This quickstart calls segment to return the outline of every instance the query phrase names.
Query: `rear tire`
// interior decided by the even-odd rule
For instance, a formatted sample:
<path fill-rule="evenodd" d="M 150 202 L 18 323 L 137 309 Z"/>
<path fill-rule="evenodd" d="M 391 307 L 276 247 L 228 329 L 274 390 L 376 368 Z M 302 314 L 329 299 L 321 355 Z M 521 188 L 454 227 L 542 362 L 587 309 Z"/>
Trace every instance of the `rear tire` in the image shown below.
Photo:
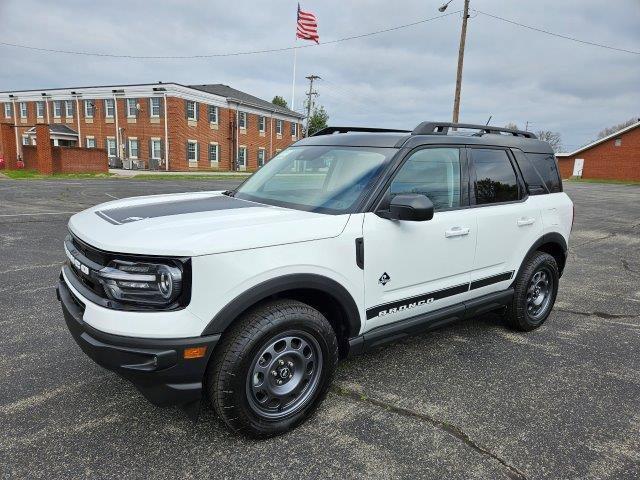
<path fill-rule="evenodd" d="M 557 263 L 553 256 L 541 251 L 537 251 L 527 258 L 514 284 L 514 294 L 512 302 L 505 314 L 505 319 L 510 327 L 521 331 L 531 331 L 541 326 L 548 317 L 554 305 L 558 290 L 559 272 Z"/>
<path fill-rule="evenodd" d="M 330 386 L 338 360 L 338 347 L 335 333 L 328 321 L 320 312 L 301 302 L 292 300 L 277 300 L 262 304 L 243 315 L 223 337 L 210 366 L 207 376 L 207 394 L 216 412 L 230 429 L 254 438 L 267 438 L 287 432 L 306 420 L 323 400 Z"/>

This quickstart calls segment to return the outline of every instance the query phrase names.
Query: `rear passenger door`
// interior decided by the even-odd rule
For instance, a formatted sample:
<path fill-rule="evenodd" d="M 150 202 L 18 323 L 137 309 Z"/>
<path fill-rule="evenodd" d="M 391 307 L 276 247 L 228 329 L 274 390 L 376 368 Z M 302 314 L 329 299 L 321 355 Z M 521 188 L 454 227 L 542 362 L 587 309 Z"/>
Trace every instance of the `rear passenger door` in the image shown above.
<path fill-rule="evenodd" d="M 541 235 L 543 230 L 540 207 L 528 196 L 511 152 L 507 149 L 495 147 L 488 148 L 474 147 L 467 150 L 470 161 L 472 190 L 471 195 L 471 202 L 477 214 L 477 243 L 474 268 L 471 274 L 470 297 L 476 297 L 506 289 L 510 284 L 528 250 Z"/>

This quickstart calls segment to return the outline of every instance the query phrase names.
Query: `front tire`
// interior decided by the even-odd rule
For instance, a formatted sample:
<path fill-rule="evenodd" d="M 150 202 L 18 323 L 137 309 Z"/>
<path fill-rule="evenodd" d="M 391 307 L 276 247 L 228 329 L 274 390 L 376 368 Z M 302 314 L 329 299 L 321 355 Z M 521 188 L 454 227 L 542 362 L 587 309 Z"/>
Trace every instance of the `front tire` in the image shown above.
<path fill-rule="evenodd" d="M 213 358 L 207 376 L 207 394 L 216 412 L 229 428 L 255 438 L 266 438 L 287 432 L 306 420 L 323 400 L 331 383 L 338 360 L 338 349 L 336 335 L 330 324 L 320 312 L 301 302 L 292 300 L 278 300 L 263 304 L 249 311 L 226 333 Z"/>
<path fill-rule="evenodd" d="M 505 317 L 509 325 L 516 330 L 525 331 L 531 331 L 541 326 L 548 317 L 553 307 L 557 295 L 559 278 L 559 271 L 557 263 L 553 256 L 541 251 L 536 251 L 527 259 L 514 284 L 514 296 L 511 304 L 508 308 Z"/>

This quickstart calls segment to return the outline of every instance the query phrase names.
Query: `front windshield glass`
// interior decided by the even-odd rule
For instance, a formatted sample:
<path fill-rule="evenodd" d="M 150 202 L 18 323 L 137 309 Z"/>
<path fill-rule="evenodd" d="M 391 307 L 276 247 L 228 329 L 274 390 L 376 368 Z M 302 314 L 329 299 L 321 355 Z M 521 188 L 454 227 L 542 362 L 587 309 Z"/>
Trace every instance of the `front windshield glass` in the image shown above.
<path fill-rule="evenodd" d="M 386 163 L 398 149 L 382 148 L 334 146 L 301 146 L 288 148 L 275 157 L 239 187 L 235 195 L 238 198 L 269 204 L 310 211 L 335 214 L 348 213 L 357 205 L 378 176 Z"/>

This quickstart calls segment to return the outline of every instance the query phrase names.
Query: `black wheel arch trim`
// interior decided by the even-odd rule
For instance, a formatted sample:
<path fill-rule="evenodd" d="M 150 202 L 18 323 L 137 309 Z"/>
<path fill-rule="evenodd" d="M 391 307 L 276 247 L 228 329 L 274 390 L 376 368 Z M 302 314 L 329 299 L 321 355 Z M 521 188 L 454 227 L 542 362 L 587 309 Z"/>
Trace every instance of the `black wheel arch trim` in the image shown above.
<path fill-rule="evenodd" d="M 527 258 L 534 252 L 538 250 L 540 246 L 551 243 L 557 245 L 561 248 L 565 261 L 568 255 L 568 247 L 565 239 L 559 232 L 550 232 L 545 234 L 541 237 L 532 245 L 523 259 L 514 278 L 514 281 L 511 285 L 512 287 L 524 267 Z M 564 267 L 564 263 L 563 265 L 558 265 L 560 277 L 562 275 Z"/>
<path fill-rule="evenodd" d="M 222 333 L 245 311 L 252 306 L 275 295 L 294 290 L 315 290 L 330 295 L 341 306 L 344 311 L 349 330 L 348 337 L 357 336 L 361 327 L 361 318 L 356 302 L 344 286 L 332 279 L 318 274 L 288 274 L 268 280 L 257 285 L 244 292 L 225 305 L 214 317 L 205 328 L 201 335 L 204 336 Z"/>

